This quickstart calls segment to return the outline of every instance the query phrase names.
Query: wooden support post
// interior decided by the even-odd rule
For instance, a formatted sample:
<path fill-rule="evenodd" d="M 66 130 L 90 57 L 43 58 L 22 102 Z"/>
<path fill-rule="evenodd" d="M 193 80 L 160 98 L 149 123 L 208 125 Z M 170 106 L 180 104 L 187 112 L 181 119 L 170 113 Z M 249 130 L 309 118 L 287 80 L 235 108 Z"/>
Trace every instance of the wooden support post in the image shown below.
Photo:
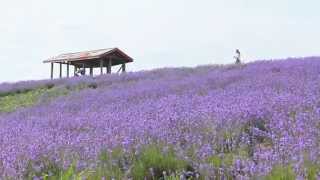
<path fill-rule="evenodd" d="M 124 62 L 122 65 L 122 73 L 125 73 L 126 71 L 126 64 Z"/>
<path fill-rule="evenodd" d="M 111 74 L 111 72 L 112 60 L 110 56 L 108 61 L 107 68 L 107 73 L 110 74 Z"/>
<path fill-rule="evenodd" d="M 62 63 L 59 63 L 60 65 L 59 78 L 62 78 Z"/>
<path fill-rule="evenodd" d="M 67 66 L 67 78 L 69 78 L 69 67 L 70 63 L 68 61 Z"/>
<path fill-rule="evenodd" d="M 76 76 L 76 73 L 77 69 L 76 65 L 74 65 L 74 76 Z"/>
<path fill-rule="evenodd" d="M 90 67 L 90 76 L 93 76 L 93 67 Z"/>
<path fill-rule="evenodd" d="M 100 62 L 100 73 L 102 76 L 103 72 L 103 59 L 101 59 Z"/>
<path fill-rule="evenodd" d="M 54 67 L 54 63 L 51 63 L 51 81 L 53 79 L 53 75 Z"/>
<path fill-rule="evenodd" d="M 85 76 L 86 75 L 86 71 L 85 64 L 82 64 L 82 66 L 83 74 L 81 75 Z"/>

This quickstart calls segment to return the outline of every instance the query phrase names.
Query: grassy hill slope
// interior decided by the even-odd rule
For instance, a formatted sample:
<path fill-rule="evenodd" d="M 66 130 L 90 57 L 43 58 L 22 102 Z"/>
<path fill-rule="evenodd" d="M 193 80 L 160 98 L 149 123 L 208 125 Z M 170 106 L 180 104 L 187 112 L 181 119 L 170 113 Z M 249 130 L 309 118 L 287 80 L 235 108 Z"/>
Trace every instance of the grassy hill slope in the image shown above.
<path fill-rule="evenodd" d="M 0 173 L 3 178 L 63 177 L 67 179 L 71 176 L 98 179 L 102 177 L 121 179 L 131 178 L 138 179 L 178 178 L 187 175 L 187 171 L 202 178 L 226 178 L 235 179 L 242 178 L 275 179 L 283 177 L 288 179 L 303 178 L 318 178 L 320 158 L 320 110 L 320 58 L 312 57 L 272 61 L 262 61 L 239 66 L 230 65 L 224 66 L 203 66 L 195 68 L 172 68 L 118 75 L 108 75 L 92 78 L 88 77 L 66 79 L 51 81 L 36 81 L 0 85 Z"/>

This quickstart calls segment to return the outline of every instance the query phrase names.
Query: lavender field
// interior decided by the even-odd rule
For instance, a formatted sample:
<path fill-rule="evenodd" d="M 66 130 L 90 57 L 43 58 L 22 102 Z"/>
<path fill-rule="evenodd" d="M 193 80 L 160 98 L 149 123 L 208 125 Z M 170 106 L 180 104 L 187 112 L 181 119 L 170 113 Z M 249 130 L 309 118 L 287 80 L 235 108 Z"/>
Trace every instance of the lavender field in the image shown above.
<path fill-rule="evenodd" d="M 58 177 L 62 174 L 85 179 L 145 179 L 184 179 L 188 173 L 195 178 L 206 179 L 319 179 L 320 151 L 320 58 L 314 57 L 271 61 L 259 61 L 245 65 L 201 66 L 194 68 L 168 68 L 142 72 L 128 73 L 124 75 L 109 75 L 92 78 L 87 77 L 66 79 L 51 81 L 36 81 L 0 85 L 0 105 L 4 97 L 44 89 L 33 99 L 33 103 L 21 107 L 8 108 L 0 114 L 0 179 L 25 179 Z"/>

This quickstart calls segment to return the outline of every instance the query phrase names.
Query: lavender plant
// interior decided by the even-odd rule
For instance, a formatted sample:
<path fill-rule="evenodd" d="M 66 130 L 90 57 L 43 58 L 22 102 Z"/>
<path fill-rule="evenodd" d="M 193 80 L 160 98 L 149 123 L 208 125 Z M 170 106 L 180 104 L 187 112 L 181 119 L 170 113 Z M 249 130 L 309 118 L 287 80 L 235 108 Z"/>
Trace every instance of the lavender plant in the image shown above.
<path fill-rule="evenodd" d="M 38 162 L 44 157 L 59 169 L 67 171 L 75 161 L 76 173 L 98 169 L 100 165 L 99 155 L 104 151 L 111 152 L 119 146 L 126 155 L 118 157 L 121 166 L 114 167 L 122 177 L 133 177 L 132 169 L 146 170 L 144 165 L 127 157 L 139 157 L 147 144 L 161 144 L 163 153 L 170 151 L 167 147 L 172 147 L 175 153 L 173 159 L 178 159 L 186 163 L 189 167 L 179 168 L 172 178 L 189 171 L 198 172 L 201 177 L 224 179 L 229 178 L 233 179 L 268 178 L 276 176 L 286 176 L 299 179 L 310 177 L 319 178 L 320 136 L 320 108 L 319 104 L 320 92 L 320 57 L 309 57 L 272 61 L 260 61 L 238 66 L 203 66 L 195 68 L 169 68 L 118 75 L 109 75 L 92 78 L 75 78 L 52 81 L 39 81 L 0 85 L 0 93 L 4 94 L 46 86 L 62 86 L 73 91 L 66 96 L 60 96 L 47 103 L 17 110 L 13 113 L 0 115 L 0 173 L 3 178 L 23 179 L 28 169 L 28 164 Z M 279 172 L 284 168 L 289 173 L 284 175 Z M 94 88 L 82 88 L 89 85 Z M 43 164 L 39 163 L 40 171 Z M 306 165 L 307 162 L 313 166 Z"/>

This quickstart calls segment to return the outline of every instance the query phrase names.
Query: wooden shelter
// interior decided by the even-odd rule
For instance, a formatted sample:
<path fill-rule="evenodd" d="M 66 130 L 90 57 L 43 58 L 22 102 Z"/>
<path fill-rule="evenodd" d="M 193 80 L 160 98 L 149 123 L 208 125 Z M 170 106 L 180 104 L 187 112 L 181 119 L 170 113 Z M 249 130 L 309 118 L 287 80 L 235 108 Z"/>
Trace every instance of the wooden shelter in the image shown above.
<path fill-rule="evenodd" d="M 111 73 L 112 66 L 121 65 L 118 71 L 119 73 L 120 71 L 125 72 L 126 70 L 126 63 L 134 62 L 132 61 L 134 60 L 118 48 L 110 48 L 106 49 L 102 49 L 89 51 L 62 54 L 46 60 L 42 62 L 47 63 L 51 63 L 51 79 L 55 78 L 54 77 L 54 64 L 59 64 L 59 77 L 62 78 L 62 66 L 64 63 L 67 67 L 67 78 L 70 74 L 70 66 L 74 66 L 74 75 L 76 75 L 77 69 L 82 68 L 84 69 L 89 68 L 91 77 L 93 74 L 93 68 L 100 68 L 100 74 L 103 75 L 103 68 L 106 68 L 106 73 Z"/>

